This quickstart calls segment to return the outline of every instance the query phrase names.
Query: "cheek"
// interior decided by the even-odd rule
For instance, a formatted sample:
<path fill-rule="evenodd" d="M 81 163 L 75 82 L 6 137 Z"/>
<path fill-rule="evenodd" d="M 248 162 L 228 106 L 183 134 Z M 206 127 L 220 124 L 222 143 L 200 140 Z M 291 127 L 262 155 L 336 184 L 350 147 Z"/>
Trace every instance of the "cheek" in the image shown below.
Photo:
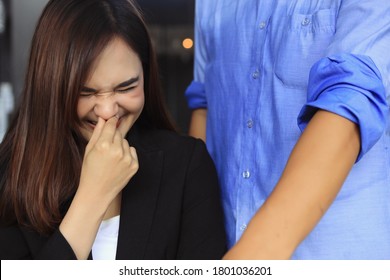
<path fill-rule="evenodd" d="M 145 98 L 144 100 L 144 95 L 143 91 L 141 92 L 133 95 L 129 95 L 124 98 L 127 100 L 123 100 L 126 105 L 124 106 L 126 110 L 132 113 L 137 114 L 141 112 L 144 106 Z"/>
<path fill-rule="evenodd" d="M 87 115 L 87 114 L 90 110 L 90 106 L 91 107 L 88 101 L 82 98 L 80 98 L 77 105 L 77 114 L 79 118 L 82 118 Z"/>
<path fill-rule="evenodd" d="M 139 112 L 141 112 L 144 106 L 145 102 L 144 94 L 143 94 L 135 101 L 135 105 L 134 105 Z"/>

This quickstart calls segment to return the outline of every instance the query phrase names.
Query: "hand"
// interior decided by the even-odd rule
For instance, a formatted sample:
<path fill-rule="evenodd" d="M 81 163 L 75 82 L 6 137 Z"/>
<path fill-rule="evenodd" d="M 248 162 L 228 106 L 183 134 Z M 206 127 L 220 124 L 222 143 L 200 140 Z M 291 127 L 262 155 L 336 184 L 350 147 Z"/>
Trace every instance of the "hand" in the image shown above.
<path fill-rule="evenodd" d="M 100 117 L 89 142 L 86 148 L 82 166 L 79 189 L 78 191 L 85 190 L 91 195 L 101 198 L 108 199 L 110 203 L 126 185 L 138 170 L 139 165 L 136 150 L 132 147 L 130 147 L 127 141 L 116 128 L 118 118 L 114 117 L 105 122 Z"/>

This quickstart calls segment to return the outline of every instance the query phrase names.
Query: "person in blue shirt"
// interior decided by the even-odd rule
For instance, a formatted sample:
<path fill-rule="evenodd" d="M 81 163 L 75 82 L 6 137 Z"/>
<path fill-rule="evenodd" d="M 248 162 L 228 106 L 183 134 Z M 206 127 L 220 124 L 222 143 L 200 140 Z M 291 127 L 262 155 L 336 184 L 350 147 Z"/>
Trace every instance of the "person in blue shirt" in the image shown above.
<path fill-rule="evenodd" d="M 276 1 L 196 0 L 194 79 L 186 91 L 189 107 L 193 110 L 189 134 L 204 139 L 216 165 L 221 185 L 226 227 L 230 251 L 225 255 L 225 259 L 390 259 L 390 136 L 389 113 L 390 81 L 390 2 L 358 0 L 282 0 Z"/>

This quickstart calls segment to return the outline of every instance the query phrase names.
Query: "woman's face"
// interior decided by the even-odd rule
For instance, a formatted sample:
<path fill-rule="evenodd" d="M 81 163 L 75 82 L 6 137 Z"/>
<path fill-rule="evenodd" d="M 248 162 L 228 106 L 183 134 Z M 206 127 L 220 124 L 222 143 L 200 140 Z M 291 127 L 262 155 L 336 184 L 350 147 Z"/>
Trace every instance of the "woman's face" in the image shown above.
<path fill-rule="evenodd" d="M 124 138 L 141 113 L 144 105 L 144 89 L 143 70 L 141 62 L 136 53 L 120 38 L 115 38 L 106 47 L 95 63 L 90 75 L 83 88 L 78 101 L 77 111 L 81 124 L 81 132 L 85 139 L 89 141 L 99 117 L 105 120 L 107 120 L 115 116 L 119 118 L 117 128 Z"/>

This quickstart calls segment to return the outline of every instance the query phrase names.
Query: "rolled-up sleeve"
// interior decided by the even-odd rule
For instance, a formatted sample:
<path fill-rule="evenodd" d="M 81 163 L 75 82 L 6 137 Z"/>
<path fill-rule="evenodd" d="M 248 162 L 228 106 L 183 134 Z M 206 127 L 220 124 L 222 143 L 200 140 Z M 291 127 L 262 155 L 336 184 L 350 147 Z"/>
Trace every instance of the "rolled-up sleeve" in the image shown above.
<path fill-rule="evenodd" d="M 185 96 L 187 100 L 188 107 L 193 110 L 200 108 L 207 108 L 207 100 L 204 83 L 205 81 L 205 69 L 208 63 L 208 57 L 206 44 L 203 31 L 201 27 L 201 21 L 205 18 L 203 13 L 206 12 L 204 5 L 209 5 L 208 1 L 203 1 L 197 0 L 195 6 L 195 18 L 194 35 L 195 39 L 194 58 L 194 77 L 192 82 L 187 88 L 185 92 Z"/>
<path fill-rule="evenodd" d="M 207 108 L 206 95 L 205 91 L 204 86 L 202 83 L 194 81 L 192 81 L 192 82 L 188 87 L 185 92 L 185 96 L 187 100 L 188 106 L 190 109 Z"/>
<path fill-rule="evenodd" d="M 302 131 L 307 125 L 311 118 L 318 109 L 326 110 L 346 118 L 359 126 L 361 141 L 361 148 L 357 161 L 359 161 L 366 152 L 376 143 L 383 133 L 386 126 L 388 110 L 388 105 L 386 101 L 386 94 L 381 75 L 374 63 L 369 57 L 361 55 L 342 54 L 327 57 L 320 60 L 312 67 L 309 78 L 308 93 L 308 101 L 301 111 L 298 117 L 298 125 Z"/>

